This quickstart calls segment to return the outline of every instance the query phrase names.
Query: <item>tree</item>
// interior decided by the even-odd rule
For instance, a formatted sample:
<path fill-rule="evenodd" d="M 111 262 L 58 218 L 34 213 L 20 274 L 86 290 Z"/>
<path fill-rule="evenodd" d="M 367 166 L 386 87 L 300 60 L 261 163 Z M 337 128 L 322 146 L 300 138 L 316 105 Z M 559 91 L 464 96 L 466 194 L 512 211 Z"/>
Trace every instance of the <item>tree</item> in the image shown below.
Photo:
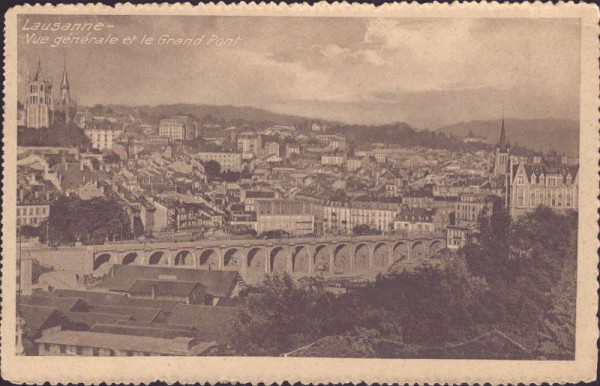
<path fill-rule="evenodd" d="M 248 306 L 241 309 L 238 319 L 231 328 L 231 343 L 239 352 L 249 355 L 277 355 L 294 349 L 303 344 L 309 343 L 322 336 L 321 332 L 323 319 L 327 316 L 327 309 L 332 300 L 332 295 L 315 285 L 300 286 L 296 285 L 288 273 L 281 275 L 277 274 L 266 278 L 261 286 L 253 289 L 247 294 Z"/>
<path fill-rule="evenodd" d="M 61 122 L 55 124 L 49 128 L 33 129 L 35 128 L 19 128 L 17 135 L 18 146 L 49 146 L 72 147 L 88 148 L 90 145 L 90 139 L 85 135 L 84 131 L 73 123 L 65 124 Z"/>
<path fill-rule="evenodd" d="M 353 229 L 353 233 L 355 236 L 372 235 L 377 235 L 381 234 L 381 232 L 374 228 L 373 228 L 366 224 L 358 224 L 360 225 L 356 225 Z"/>
<path fill-rule="evenodd" d="M 144 226 L 140 217 L 135 215 L 133 225 L 133 233 L 134 237 L 139 237 L 143 235 L 144 235 Z"/>
<path fill-rule="evenodd" d="M 79 242 L 89 244 L 115 240 L 128 239 L 132 238 L 131 226 L 129 217 L 124 209 L 117 201 L 103 198 L 96 198 L 84 201 L 76 197 L 63 197 L 51 204 L 48 222 L 49 229 L 47 231 L 50 244 L 61 244 Z M 45 239 L 45 227 L 40 233 L 40 240 Z"/>
<path fill-rule="evenodd" d="M 219 163 L 215 161 L 211 160 L 205 163 L 205 169 L 207 176 L 212 177 L 217 177 L 220 175 L 220 171 L 221 167 Z"/>

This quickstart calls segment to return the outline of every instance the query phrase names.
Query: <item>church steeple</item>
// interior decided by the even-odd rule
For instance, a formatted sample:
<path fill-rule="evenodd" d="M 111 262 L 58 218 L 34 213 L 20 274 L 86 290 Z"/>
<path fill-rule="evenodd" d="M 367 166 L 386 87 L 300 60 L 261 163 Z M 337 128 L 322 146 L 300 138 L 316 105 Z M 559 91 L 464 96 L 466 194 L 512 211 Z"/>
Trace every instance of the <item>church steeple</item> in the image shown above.
<path fill-rule="evenodd" d="M 33 81 L 37 81 L 41 80 L 42 75 L 41 72 L 41 59 L 38 58 L 38 62 L 36 72 L 34 76 Z"/>
<path fill-rule="evenodd" d="M 495 176 L 506 175 L 508 171 L 509 165 L 510 154 L 510 150 L 506 135 L 504 113 L 503 111 L 502 117 L 500 135 L 499 141 L 496 147 L 495 151 L 494 168 L 493 168 Z"/>
<path fill-rule="evenodd" d="M 69 84 L 67 67 L 66 58 L 66 54 L 64 58 L 63 73 L 62 78 L 60 86 L 60 92 L 55 104 L 56 113 L 56 117 L 57 121 L 61 121 L 68 124 L 74 118 L 76 111 L 76 106 L 75 99 L 71 96 L 70 91 L 70 84 Z"/>
<path fill-rule="evenodd" d="M 69 85 L 67 72 L 66 57 L 66 55 L 64 59 L 64 64 L 63 75 L 61 84 L 60 88 L 63 89 L 69 89 Z"/>
<path fill-rule="evenodd" d="M 501 129 L 499 141 L 498 146 L 500 152 L 504 153 L 508 152 L 508 143 L 506 138 L 505 125 L 504 115 L 503 113 L 502 120 Z"/>

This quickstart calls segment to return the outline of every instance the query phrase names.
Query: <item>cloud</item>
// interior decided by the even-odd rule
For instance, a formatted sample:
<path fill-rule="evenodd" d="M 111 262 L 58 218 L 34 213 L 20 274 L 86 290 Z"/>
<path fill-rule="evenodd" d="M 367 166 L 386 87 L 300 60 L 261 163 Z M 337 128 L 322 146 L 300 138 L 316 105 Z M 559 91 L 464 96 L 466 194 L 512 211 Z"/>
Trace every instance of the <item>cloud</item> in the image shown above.
<path fill-rule="evenodd" d="M 242 43 L 234 48 L 199 47 L 195 49 L 179 47 L 80 47 L 67 49 L 73 94 L 84 104 L 107 103 L 152 104 L 185 102 L 192 103 L 249 105 L 304 115 L 302 109 L 337 119 L 347 116 L 349 121 L 376 122 L 406 119 L 418 126 L 457 119 L 487 118 L 483 114 L 493 114 L 507 100 L 519 108 L 514 111 L 520 115 L 555 116 L 562 113 L 567 118 L 576 118 L 579 107 L 579 50 L 580 28 L 577 21 L 530 19 L 294 18 L 256 17 L 159 17 L 134 16 L 112 19 L 121 35 L 167 33 L 173 35 L 191 35 L 214 34 L 243 37 Z M 28 46 L 21 41 L 18 49 L 19 75 L 26 76 L 40 55 L 45 66 L 55 79 L 59 78 L 62 66 L 62 51 Z M 21 99 L 24 85 L 19 83 Z M 47 16 L 53 21 L 60 16 Z"/>

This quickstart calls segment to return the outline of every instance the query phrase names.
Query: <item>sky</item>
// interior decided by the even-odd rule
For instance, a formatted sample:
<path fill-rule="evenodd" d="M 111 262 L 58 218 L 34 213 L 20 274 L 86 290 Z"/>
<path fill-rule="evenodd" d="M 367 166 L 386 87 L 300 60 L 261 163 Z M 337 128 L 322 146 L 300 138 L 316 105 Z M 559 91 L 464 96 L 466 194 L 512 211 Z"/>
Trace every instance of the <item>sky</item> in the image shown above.
<path fill-rule="evenodd" d="M 525 119 L 536 118 L 579 119 L 580 25 L 576 19 L 528 19 L 384 18 L 160 16 L 120 16 L 31 15 L 19 17 L 18 63 L 20 100 L 24 100 L 28 74 L 33 75 L 39 57 L 45 74 L 59 83 L 66 57 L 72 93 L 81 105 L 107 104 L 146 105 L 181 103 L 250 106 L 281 113 L 352 123 L 375 124 L 403 121 L 417 128 L 434 128 L 459 122 L 481 119 L 497 119 L 502 115 Z M 93 32 L 97 38 L 112 34 L 120 40 L 114 45 L 50 45 L 59 35 L 83 36 L 89 32 L 35 31 L 30 28 L 38 22 L 69 23 L 100 22 L 114 26 Z M 158 38 L 163 35 L 179 38 L 205 39 L 197 46 L 159 45 Z M 33 33 L 49 37 L 49 44 L 41 45 L 26 41 Z M 226 46 L 207 44 L 213 35 L 237 42 Z M 144 34 L 155 39 L 152 45 L 138 44 Z M 123 38 L 135 35 L 139 38 L 130 45 L 121 43 Z"/>

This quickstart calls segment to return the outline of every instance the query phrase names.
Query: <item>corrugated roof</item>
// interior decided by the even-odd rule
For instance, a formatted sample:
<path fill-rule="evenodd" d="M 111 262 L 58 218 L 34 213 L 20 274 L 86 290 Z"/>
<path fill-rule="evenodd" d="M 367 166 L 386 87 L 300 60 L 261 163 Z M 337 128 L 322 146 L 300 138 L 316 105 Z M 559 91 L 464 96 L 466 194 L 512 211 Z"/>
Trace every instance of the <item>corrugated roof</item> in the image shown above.
<path fill-rule="evenodd" d="M 197 281 L 164 280 L 142 279 L 134 282 L 129 289 L 128 292 L 132 294 L 151 294 L 154 288 L 156 296 L 188 296 L 198 287 L 205 287 Z"/>
<path fill-rule="evenodd" d="M 83 299 L 88 305 L 96 306 L 103 305 L 119 305 L 121 301 L 125 295 L 112 293 L 100 292 L 88 291 L 66 290 L 61 289 L 45 293 L 49 296 L 64 297 L 75 297 Z"/>
<path fill-rule="evenodd" d="M 223 341 L 227 336 L 229 327 L 236 319 L 239 311 L 237 308 L 229 307 L 219 307 L 196 305 L 188 305 L 180 304 L 175 309 L 167 322 L 168 324 L 191 325 L 197 328 L 198 332 L 218 341 Z"/>
<path fill-rule="evenodd" d="M 66 315 L 68 319 L 71 323 L 83 325 L 90 329 L 96 324 L 101 323 L 114 323 L 118 320 L 130 320 L 132 319 L 131 315 L 125 314 L 110 314 L 106 313 L 84 312 L 67 312 Z"/>
<path fill-rule="evenodd" d="M 130 306 L 94 306 L 90 308 L 90 312 L 110 314 L 123 315 L 131 315 L 135 321 L 146 321 L 151 322 L 155 320 L 159 315 L 163 311 L 159 308 L 140 307 Z"/>
<path fill-rule="evenodd" d="M 66 319 L 56 308 L 43 306 L 20 304 L 18 310 L 19 314 L 25 321 L 25 326 L 26 336 L 31 337 L 35 337 L 39 335 L 42 329 L 61 325 Z"/>
<path fill-rule="evenodd" d="M 32 305 L 39 306 L 43 306 L 55 308 L 63 312 L 67 312 L 72 311 L 77 308 L 87 308 L 87 304 L 80 298 L 76 297 L 61 297 L 41 296 L 38 295 L 34 296 L 23 296 L 20 300 L 22 304 Z"/>
<path fill-rule="evenodd" d="M 134 265 L 120 265 L 114 264 L 102 285 L 103 288 L 107 288 L 114 291 L 119 291 L 126 292 L 136 280 L 146 279 L 157 280 L 163 275 L 170 276 L 172 280 L 194 282 L 200 283 L 206 287 L 206 293 L 218 297 L 223 297 L 230 296 L 241 277 L 237 271 L 217 270 L 204 270 L 184 268 L 158 267 Z"/>

